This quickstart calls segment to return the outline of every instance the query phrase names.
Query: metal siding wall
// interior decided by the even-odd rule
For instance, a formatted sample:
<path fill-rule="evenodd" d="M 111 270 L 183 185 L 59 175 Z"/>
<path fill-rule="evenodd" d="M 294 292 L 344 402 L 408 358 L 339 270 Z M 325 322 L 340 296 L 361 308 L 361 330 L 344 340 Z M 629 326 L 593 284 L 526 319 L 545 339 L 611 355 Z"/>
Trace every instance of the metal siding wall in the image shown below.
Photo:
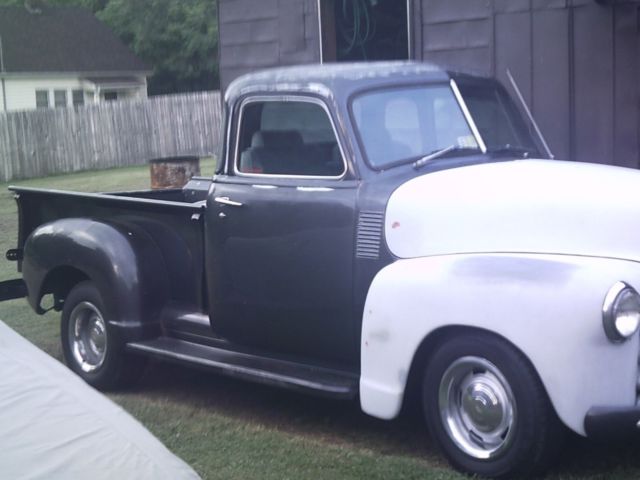
<path fill-rule="evenodd" d="M 574 76 L 574 121 L 575 127 L 574 138 L 576 159 L 600 163 L 611 163 L 613 159 L 613 56 L 612 10 L 594 4 L 573 8 L 573 28 L 574 54 L 573 62 Z"/>
<path fill-rule="evenodd" d="M 413 34 L 414 41 L 420 42 L 421 59 L 434 62 L 449 68 L 496 76 L 506 84 L 506 68 L 511 70 L 557 158 L 606 163 L 635 167 L 639 167 L 638 53 L 638 2 L 619 0 L 613 5 L 599 5 L 593 0 L 423 0 L 415 11 L 421 13 L 422 32 Z"/>
<path fill-rule="evenodd" d="M 638 168 L 639 126 L 638 120 L 640 111 L 638 100 L 638 51 L 628 46 L 638 44 L 638 5 L 621 5 L 616 8 L 614 20 L 614 73 L 615 77 L 614 96 L 614 164 Z"/>
<path fill-rule="evenodd" d="M 550 147 L 556 158 L 567 159 L 571 157 L 571 135 L 570 64 L 569 34 L 568 25 L 570 12 L 566 9 L 546 9 L 532 11 L 532 45 L 531 56 L 526 59 L 532 64 L 532 98 L 528 100 L 534 115 L 541 128 Z"/>
<path fill-rule="evenodd" d="M 279 30 L 281 33 L 279 41 L 280 51 L 281 56 L 287 56 L 305 50 L 305 29 L 295 28 L 289 27 L 292 25 L 298 26 L 302 25 L 304 28 L 304 3 L 299 1 L 285 0 L 279 0 L 278 4 L 279 12 Z"/>
<path fill-rule="evenodd" d="M 317 1 L 311 0 L 219 0 L 220 62 L 221 82 L 223 89 L 235 78 L 245 73 L 264 68 L 285 65 L 319 62 L 320 56 L 317 17 Z"/>
<path fill-rule="evenodd" d="M 494 12 L 499 13 L 512 13 L 526 11 L 530 10 L 530 0 L 494 0 Z"/>
<path fill-rule="evenodd" d="M 451 68 L 474 72 L 487 75 L 493 72 L 492 57 L 493 29 L 492 6 L 491 2 L 486 0 L 424 0 L 422 11 L 422 40 L 423 60 L 445 65 Z"/>
<path fill-rule="evenodd" d="M 496 12 L 495 23 L 495 74 L 504 84 L 508 86 L 507 68 L 511 71 L 527 103 L 531 106 L 532 96 L 532 63 L 528 60 L 532 50 L 531 16 L 528 12 L 508 11 L 504 13 Z"/>

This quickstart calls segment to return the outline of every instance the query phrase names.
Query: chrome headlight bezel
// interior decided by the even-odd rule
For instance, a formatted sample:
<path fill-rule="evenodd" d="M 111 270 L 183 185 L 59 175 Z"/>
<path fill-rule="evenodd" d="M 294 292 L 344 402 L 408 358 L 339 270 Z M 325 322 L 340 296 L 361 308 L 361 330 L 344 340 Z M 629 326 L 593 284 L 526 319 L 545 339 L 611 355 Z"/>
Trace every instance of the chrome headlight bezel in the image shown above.
<path fill-rule="evenodd" d="M 640 327 L 640 295 L 635 289 L 625 282 L 619 281 L 612 286 L 605 297 L 603 304 L 603 326 L 606 334 L 609 340 L 614 343 L 623 343 L 635 335 Z M 636 318 L 631 319 L 631 325 L 624 325 L 618 317 L 622 313 L 620 309 L 631 301 L 633 308 L 628 310 L 632 312 L 637 312 Z M 621 328 L 621 324 L 626 327 L 623 331 Z"/>

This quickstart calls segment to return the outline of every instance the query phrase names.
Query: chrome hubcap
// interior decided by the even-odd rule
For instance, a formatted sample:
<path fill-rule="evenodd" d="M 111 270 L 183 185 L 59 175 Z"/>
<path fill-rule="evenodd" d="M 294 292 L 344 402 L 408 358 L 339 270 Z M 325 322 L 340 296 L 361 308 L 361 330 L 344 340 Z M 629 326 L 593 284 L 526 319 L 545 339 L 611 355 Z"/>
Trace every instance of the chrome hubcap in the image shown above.
<path fill-rule="evenodd" d="M 90 373 L 100 367 L 103 363 L 106 355 L 107 347 L 107 335 L 106 326 L 101 313 L 96 306 L 89 302 L 81 302 L 71 311 L 69 326 L 69 342 L 74 360 L 84 372 Z"/>
<path fill-rule="evenodd" d="M 478 459 L 487 459 L 496 457 L 511 444 L 517 416 L 515 400 L 509 384 L 496 366 L 487 360 L 479 357 L 467 356 L 456 360 L 444 373 L 439 387 L 439 408 L 444 426 L 449 436 L 459 448 L 467 454 Z"/>

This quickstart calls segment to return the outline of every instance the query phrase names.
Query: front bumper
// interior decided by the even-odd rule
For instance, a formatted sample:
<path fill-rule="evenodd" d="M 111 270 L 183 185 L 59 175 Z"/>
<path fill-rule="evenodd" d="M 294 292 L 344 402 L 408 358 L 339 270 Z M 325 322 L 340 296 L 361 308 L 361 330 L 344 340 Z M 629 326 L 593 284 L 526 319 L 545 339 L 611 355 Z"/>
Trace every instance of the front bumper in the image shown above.
<path fill-rule="evenodd" d="M 588 438 L 607 440 L 605 439 L 622 438 L 640 434 L 640 405 L 628 407 L 593 407 L 586 413 L 584 424 L 586 433 Z"/>

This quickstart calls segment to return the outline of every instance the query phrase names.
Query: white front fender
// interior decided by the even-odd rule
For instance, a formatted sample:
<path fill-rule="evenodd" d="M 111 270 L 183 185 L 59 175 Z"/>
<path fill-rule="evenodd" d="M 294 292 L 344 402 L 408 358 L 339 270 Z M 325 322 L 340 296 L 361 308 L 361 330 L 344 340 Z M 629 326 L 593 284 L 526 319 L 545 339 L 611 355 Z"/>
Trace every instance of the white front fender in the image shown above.
<path fill-rule="evenodd" d="M 401 407 L 408 375 L 418 348 L 429 335 L 442 327 L 463 326 L 484 329 L 505 338 L 523 352 L 539 375 L 560 419 L 573 430 L 584 435 L 584 417 L 592 406 L 629 406 L 635 404 L 638 369 L 638 335 L 623 344 L 612 344 L 605 335 L 602 324 L 602 302 L 609 288 L 617 281 L 625 281 L 638 289 L 640 285 L 640 265 L 634 262 L 599 258 L 552 255 L 505 254 L 472 254 L 439 256 L 400 260 L 381 270 L 372 283 L 366 301 L 362 326 L 360 394 L 362 410 L 374 416 L 388 419 L 397 416 Z"/>

